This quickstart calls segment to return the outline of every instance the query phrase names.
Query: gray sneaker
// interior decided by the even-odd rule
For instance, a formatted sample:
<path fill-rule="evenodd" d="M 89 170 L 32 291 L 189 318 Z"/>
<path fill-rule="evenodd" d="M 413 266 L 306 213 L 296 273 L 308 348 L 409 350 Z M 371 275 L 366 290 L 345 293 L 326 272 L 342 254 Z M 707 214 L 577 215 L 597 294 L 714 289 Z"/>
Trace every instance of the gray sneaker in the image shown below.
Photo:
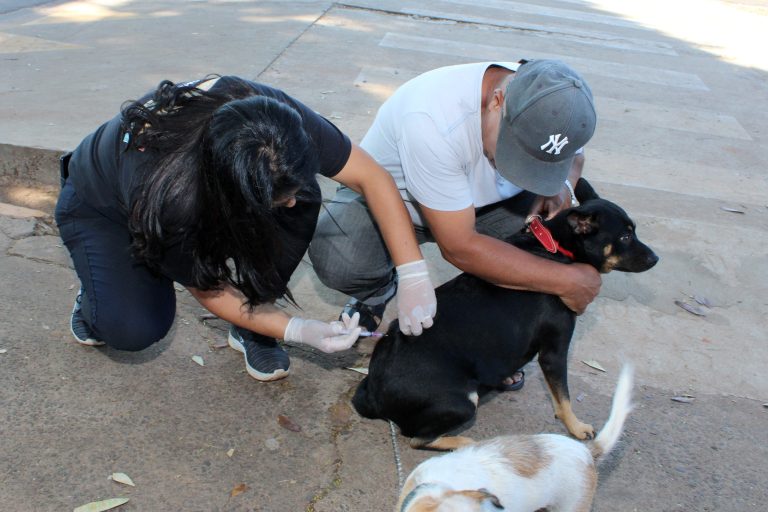
<path fill-rule="evenodd" d="M 103 341 L 97 339 L 85 319 L 82 313 L 82 307 L 83 289 L 81 287 L 77 294 L 71 315 L 70 324 L 71 331 L 76 341 L 82 345 L 89 346 L 101 346 L 105 344 Z"/>
<path fill-rule="evenodd" d="M 230 347 L 244 354 L 246 369 L 249 375 L 259 381 L 273 381 L 287 377 L 289 373 L 290 360 L 288 355 L 276 340 L 264 336 L 256 335 L 250 331 L 231 325 L 228 336 L 228 343 Z"/>

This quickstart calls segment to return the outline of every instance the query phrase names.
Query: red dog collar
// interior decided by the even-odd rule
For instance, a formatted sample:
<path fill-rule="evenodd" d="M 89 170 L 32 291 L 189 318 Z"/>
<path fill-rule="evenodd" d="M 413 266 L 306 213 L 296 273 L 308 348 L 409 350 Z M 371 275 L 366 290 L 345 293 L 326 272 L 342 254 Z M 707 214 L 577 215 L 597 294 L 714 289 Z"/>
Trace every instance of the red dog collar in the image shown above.
<path fill-rule="evenodd" d="M 541 217 L 537 215 L 532 215 L 527 220 L 528 228 L 547 251 L 551 253 L 559 252 L 572 260 L 574 259 L 573 253 L 561 247 L 557 241 L 555 241 L 550 231 L 545 227 L 541 221 Z"/>

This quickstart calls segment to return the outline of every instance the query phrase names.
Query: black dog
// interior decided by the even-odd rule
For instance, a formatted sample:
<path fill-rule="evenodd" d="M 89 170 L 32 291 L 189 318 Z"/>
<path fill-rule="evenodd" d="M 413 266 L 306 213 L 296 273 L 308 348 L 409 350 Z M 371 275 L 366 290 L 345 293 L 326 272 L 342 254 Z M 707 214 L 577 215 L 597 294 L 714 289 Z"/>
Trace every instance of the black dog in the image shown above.
<path fill-rule="evenodd" d="M 503 381 L 537 356 L 551 393 L 556 416 L 561 419 L 571 434 L 580 439 L 593 438 L 594 429 L 578 420 L 572 411 L 567 384 L 567 358 L 576 315 L 555 295 L 502 288 L 465 273 L 437 288 L 438 312 L 434 325 L 418 337 L 404 336 L 395 321 L 375 348 L 369 366 L 369 374 L 360 384 L 352 401 L 357 412 L 367 418 L 392 420 L 411 441 L 411 447 L 451 450 L 473 441 L 465 437 L 444 435 L 475 417 L 479 392 L 500 387 Z M 543 223 L 563 252 L 550 253 L 529 230 L 512 236 L 509 242 L 532 253 L 565 263 L 573 261 L 590 264 L 603 273 L 611 271 L 642 272 L 654 266 L 659 258 L 635 236 L 635 224 L 619 206 L 599 198 L 587 181 L 580 179 L 575 190 L 580 206 L 563 211 L 554 218 Z"/>

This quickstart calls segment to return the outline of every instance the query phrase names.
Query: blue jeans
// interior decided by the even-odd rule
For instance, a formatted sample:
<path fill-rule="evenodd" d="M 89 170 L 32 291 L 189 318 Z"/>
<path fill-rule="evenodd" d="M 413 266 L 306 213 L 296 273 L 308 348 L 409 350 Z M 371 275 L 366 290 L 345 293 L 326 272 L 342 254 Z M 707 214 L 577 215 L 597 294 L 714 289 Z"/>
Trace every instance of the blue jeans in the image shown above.
<path fill-rule="evenodd" d="M 169 331 L 175 318 L 176 296 L 172 280 L 151 270 L 131 255 L 131 238 L 127 225 L 106 217 L 78 196 L 71 182 L 66 180 L 65 165 L 61 172 L 63 187 L 56 207 L 55 216 L 61 237 L 69 252 L 83 288 L 82 313 L 97 339 L 116 349 L 131 351 L 141 350 L 162 339 Z M 278 232 L 284 247 L 284 256 L 278 263 L 278 271 L 286 284 L 303 257 L 313 234 L 320 206 L 320 188 L 315 182 L 310 189 L 302 192 L 302 200 L 292 208 L 282 208 L 277 212 Z"/>
<path fill-rule="evenodd" d="M 375 306 L 388 302 L 397 291 L 396 275 L 393 264 L 378 228 L 363 198 L 347 187 L 340 187 L 333 201 L 329 202 L 320 216 L 315 234 L 309 249 L 309 255 L 316 274 L 323 284 L 348 295 L 370 306 Z M 535 195 L 528 192 L 523 192 L 512 198 L 476 210 L 476 232 L 502 240 L 521 230 Z M 418 243 L 435 242 L 427 227 L 414 226 Z"/>

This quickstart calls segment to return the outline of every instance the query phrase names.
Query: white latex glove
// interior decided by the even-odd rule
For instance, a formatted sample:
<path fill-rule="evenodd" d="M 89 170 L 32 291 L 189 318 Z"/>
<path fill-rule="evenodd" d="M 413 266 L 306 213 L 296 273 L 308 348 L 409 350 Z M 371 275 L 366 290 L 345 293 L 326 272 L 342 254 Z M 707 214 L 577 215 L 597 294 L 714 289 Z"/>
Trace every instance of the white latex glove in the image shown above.
<path fill-rule="evenodd" d="M 433 318 L 436 313 L 437 302 L 433 286 L 429 277 L 427 266 L 424 260 L 413 261 L 396 267 L 398 278 L 397 303 L 399 324 L 400 330 L 407 335 L 420 335 L 424 329 L 433 326 Z"/>
<path fill-rule="evenodd" d="M 335 321 L 328 323 L 316 320 L 294 317 L 289 321 L 284 334 L 284 341 L 303 343 L 309 345 L 327 353 L 331 353 L 346 350 L 352 347 L 359 336 L 362 329 L 358 327 L 359 313 L 355 313 L 351 319 L 345 312 L 341 321 Z"/>

